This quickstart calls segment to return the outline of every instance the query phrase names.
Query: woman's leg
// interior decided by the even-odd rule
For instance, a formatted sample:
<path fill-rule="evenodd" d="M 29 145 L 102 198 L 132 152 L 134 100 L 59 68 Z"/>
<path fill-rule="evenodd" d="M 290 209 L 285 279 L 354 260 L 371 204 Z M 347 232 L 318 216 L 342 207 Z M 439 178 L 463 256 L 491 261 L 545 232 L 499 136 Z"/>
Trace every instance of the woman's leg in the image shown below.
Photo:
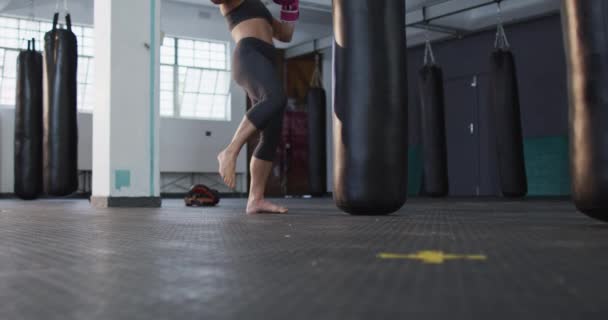
<path fill-rule="evenodd" d="M 247 214 L 274 213 L 287 213 L 287 209 L 283 207 L 279 206 L 265 200 L 264 196 L 266 184 L 273 166 L 273 162 L 259 159 L 252 157 L 250 166 L 251 174 L 251 181 L 249 197 L 246 210 Z"/>
<path fill-rule="evenodd" d="M 218 157 L 220 173 L 228 187 L 234 188 L 236 183 L 235 174 L 236 160 L 241 149 L 251 135 L 258 130 L 262 131 L 261 139 L 255 153 L 250 166 L 252 182 L 248 211 L 259 213 L 264 212 L 285 212 L 285 208 L 279 208 L 264 201 L 263 197 L 266 183 L 272 168 L 272 163 L 280 138 L 283 113 L 287 100 L 283 91 L 283 84 L 279 77 L 273 61 L 274 48 L 260 40 L 259 42 L 249 43 L 237 46 L 233 68 L 235 79 L 246 91 L 254 104 L 239 127 L 232 141 L 228 146 Z M 270 50 L 269 54 L 264 54 L 265 50 Z"/>
<path fill-rule="evenodd" d="M 263 159 L 272 162 L 280 139 L 283 111 L 286 104 L 286 99 L 283 94 L 283 90 L 281 85 L 272 87 L 273 80 L 267 90 L 275 92 L 271 93 L 259 93 L 248 89 L 248 93 L 252 100 L 253 105 L 248 114 L 244 117 L 235 134 L 231 142 L 218 156 L 219 168 L 219 172 L 225 183 L 229 188 L 234 189 L 236 186 L 236 162 L 239 154 L 242 148 L 247 141 L 254 133 L 263 128 L 260 142 L 255 153 Z M 264 98 L 258 100 L 257 96 L 264 96 Z"/>
<path fill-rule="evenodd" d="M 287 213 L 288 209 L 273 204 L 265 200 L 264 195 L 267 182 L 273 167 L 273 161 L 275 157 L 276 151 L 280 141 L 283 121 L 283 112 L 278 113 L 280 114 L 275 115 L 271 121 L 263 131 L 258 145 L 251 160 L 250 168 L 251 176 L 251 181 L 249 197 L 247 208 L 247 214 L 262 213 Z"/>

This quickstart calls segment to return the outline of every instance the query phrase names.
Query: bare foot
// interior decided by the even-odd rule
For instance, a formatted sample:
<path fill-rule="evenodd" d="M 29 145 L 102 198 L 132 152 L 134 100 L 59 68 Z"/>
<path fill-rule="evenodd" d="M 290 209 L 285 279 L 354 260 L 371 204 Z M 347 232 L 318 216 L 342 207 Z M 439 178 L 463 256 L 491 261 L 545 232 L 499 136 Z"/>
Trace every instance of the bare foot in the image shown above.
<path fill-rule="evenodd" d="M 265 200 L 249 200 L 247 206 L 246 213 L 249 214 L 285 214 L 289 211 L 287 208 L 279 206 Z"/>
<path fill-rule="evenodd" d="M 219 163 L 219 172 L 225 184 L 231 189 L 235 189 L 236 185 L 235 171 L 236 167 L 236 163 L 237 157 L 225 150 L 219 154 L 217 158 Z"/>

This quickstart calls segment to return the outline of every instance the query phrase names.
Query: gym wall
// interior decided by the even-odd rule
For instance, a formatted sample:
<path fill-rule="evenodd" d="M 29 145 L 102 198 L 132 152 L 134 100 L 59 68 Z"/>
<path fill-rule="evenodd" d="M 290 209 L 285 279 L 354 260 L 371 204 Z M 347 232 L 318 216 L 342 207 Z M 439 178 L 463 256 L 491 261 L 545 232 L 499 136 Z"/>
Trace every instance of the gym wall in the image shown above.
<path fill-rule="evenodd" d="M 554 15 L 508 26 L 506 30 L 515 56 L 518 73 L 526 165 L 530 196 L 570 195 L 567 134 L 568 124 L 566 70 L 560 16 Z M 446 124 L 448 140 L 448 158 L 450 173 L 450 194 L 454 196 L 499 195 L 492 125 L 489 121 L 488 102 L 489 59 L 493 48 L 495 33 L 493 29 L 458 40 L 450 40 L 433 44 L 437 62 L 444 70 L 446 97 Z M 419 106 L 417 94 L 417 74 L 423 63 L 423 47 L 416 47 L 409 50 L 408 89 L 410 93 L 410 193 L 415 194 L 420 190 L 421 164 L 419 147 Z M 469 131 L 471 122 L 474 126 L 474 136 Z"/>
<path fill-rule="evenodd" d="M 245 96 L 243 91 L 233 86 L 231 122 L 206 121 L 171 118 L 161 118 L 160 137 L 161 172 L 177 174 L 194 172 L 198 173 L 215 172 L 217 168 L 216 154 L 228 142 L 244 114 Z M 166 34 L 187 37 L 229 41 L 230 37 L 222 17 L 213 15 L 208 19 L 200 19 L 198 10 L 192 10 L 193 6 L 182 5 L 170 2 L 163 2 L 162 28 Z M 0 106 L 0 124 L 2 132 L 0 136 L 0 193 L 11 193 L 13 189 L 13 164 L 14 106 Z M 92 114 L 79 113 L 79 169 L 89 171 L 92 166 Z M 75 2 L 70 9 L 76 23 L 93 25 L 93 1 L 87 7 L 85 2 Z M 47 5 L 40 5 L 36 11 L 36 17 L 50 19 L 55 8 L 55 3 Z M 246 172 L 245 159 L 243 155 L 239 160 L 237 170 L 242 173 Z M 29 8 L 18 11 L 2 13 L 14 15 L 29 16 Z M 205 135 L 206 131 L 212 132 L 210 138 Z"/>

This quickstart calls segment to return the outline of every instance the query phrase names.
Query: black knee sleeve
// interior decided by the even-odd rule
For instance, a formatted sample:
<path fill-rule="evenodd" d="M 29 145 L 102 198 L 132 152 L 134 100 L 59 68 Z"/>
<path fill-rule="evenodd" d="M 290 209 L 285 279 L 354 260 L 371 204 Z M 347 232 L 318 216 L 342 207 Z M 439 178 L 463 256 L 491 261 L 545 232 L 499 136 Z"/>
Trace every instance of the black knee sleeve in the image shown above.
<path fill-rule="evenodd" d="M 286 96 L 283 93 L 281 88 L 275 88 L 276 91 L 269 94 L 252 107 L 247 113 L 247 117 L 254 125 L 258 130 L 264 130 L 274 119 L 278 114 L 282 114 L 286 106 L 287 100 Z"/>
<path fill-rule="evenodd" d="M 277 149 L 281 139 L 283 123 L 283 111 L 273 117 L 268 123 L 265 128 L 261 133 L 260 140 L 254 152 L 254 156 L 259 159 L 272 162 L 275 157 Z"/>

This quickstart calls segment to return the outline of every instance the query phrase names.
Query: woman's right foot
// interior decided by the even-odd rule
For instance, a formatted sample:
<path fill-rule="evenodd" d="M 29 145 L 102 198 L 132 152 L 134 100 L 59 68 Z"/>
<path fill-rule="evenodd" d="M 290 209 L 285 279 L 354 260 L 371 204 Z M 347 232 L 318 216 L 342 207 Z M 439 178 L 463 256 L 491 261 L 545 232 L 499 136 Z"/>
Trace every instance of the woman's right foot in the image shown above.
<path fill-rule="evenodd" d="M 219 165 L 219 173 L 223 180 L 226 185 L 231 189 L 235 189 L 236 185 L 236 180 L 235 175 L 237 155 L 230 153 L 226 150 L 224 150 L 217 157 Z"/>
<path fill-rule="evenodd" d="M 284 207 L 276 205 L 268 201 L 264 200 L 249 200 L 247 205 L 246 214 L 285 214 L 288 212 L 288 209 Z"/>

